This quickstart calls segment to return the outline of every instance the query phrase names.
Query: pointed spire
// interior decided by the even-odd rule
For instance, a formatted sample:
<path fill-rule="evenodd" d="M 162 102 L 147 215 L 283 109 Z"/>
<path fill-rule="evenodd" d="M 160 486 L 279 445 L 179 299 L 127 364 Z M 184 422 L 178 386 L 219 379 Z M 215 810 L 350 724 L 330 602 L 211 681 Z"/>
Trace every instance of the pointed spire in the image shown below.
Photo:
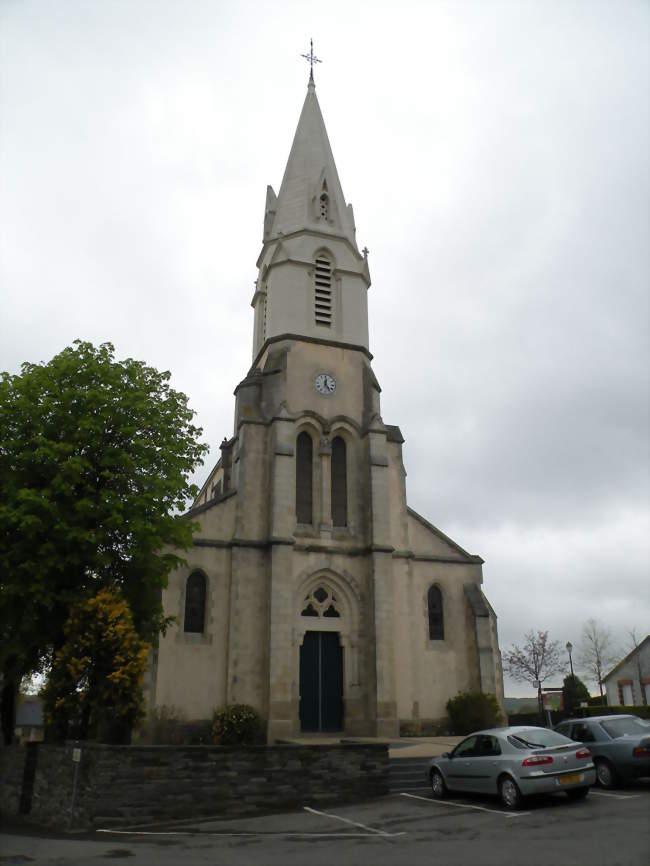
<path fill-rule="evenodd" d="M 354 219 L 351 206 L 346 204 L 324 122 L 316 94 L 312 65 L 307 92 L 278 196 L 273 217 L 269 224 L 265 239 L 305 229 L 315 229 L 346 238 L 356 250 Z"/>

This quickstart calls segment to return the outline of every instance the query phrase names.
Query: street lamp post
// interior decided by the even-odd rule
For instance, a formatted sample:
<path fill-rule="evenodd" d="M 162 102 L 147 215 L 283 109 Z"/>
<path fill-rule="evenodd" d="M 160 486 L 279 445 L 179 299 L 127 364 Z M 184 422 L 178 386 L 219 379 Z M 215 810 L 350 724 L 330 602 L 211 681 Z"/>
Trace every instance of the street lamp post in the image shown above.
<path fill-rule="evenodd" d="M 566 649 L 569 655 L 570 671 L 571 680 L 570 685 L 569 693 L 570 697 L 570 706 L 569 708 L 570 712 L 573 712 L 575 701 L 575 684 L 573 667 L 572 662 L 572 652 L 573 646 L 571 642 L 567 641 L 566 645 Z"/>

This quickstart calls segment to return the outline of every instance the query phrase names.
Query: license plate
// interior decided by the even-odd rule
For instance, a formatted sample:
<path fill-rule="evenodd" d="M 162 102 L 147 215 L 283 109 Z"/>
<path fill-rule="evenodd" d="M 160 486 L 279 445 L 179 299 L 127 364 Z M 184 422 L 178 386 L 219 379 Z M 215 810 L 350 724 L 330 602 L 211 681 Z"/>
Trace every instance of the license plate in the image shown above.
<path fill-rule="evenodd" d="M 584 775 L 580 773 L 575 773 L 560 777 L 558 782 L 562 785 L 572 784 L 582 782 L 584 778 Z"/>

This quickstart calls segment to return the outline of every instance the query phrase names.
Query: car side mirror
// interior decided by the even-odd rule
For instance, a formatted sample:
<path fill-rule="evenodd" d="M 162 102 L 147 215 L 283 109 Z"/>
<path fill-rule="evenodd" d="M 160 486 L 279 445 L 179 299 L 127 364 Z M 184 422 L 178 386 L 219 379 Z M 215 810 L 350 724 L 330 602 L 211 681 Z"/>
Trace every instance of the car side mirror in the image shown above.
<path fill-rule="evenodd" d="M 454 753 L 446 752 L 441 755 L 442 758 L 452 759 Z"/>

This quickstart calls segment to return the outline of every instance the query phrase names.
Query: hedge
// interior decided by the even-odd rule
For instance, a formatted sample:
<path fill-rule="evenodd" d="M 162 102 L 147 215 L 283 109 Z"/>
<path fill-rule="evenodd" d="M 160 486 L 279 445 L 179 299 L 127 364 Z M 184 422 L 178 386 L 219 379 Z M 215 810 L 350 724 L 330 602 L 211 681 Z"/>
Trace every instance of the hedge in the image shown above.
<path fill-rule="evenodd" d="M 641 718 L 650 720 L 650 707 L 643 705 L 638 706 L 600 706 L 578 707 L 573 714 L 562 711 L 551 711 L 551 719 L 553 726 L 568 718 L 582 718 L 598 716 L 628 714 L 637 716 Z M 540 722 L 538 713 L 516 713 L 508 716 L 508 725 L 529 725 L 538 726 Z M 546 711 L 543 718 L 546 725 Z"/>
<path fill-rule="evenodd" d="M 463 692 L 448 701 L 446 705 L 447 712 L 449 716 L 452 732 L 457 735 L 465 735 L 477 730 L 490 728 L 500 725 L 503 719 L 500 707 L 494 694 L 478 692 Z"/>

